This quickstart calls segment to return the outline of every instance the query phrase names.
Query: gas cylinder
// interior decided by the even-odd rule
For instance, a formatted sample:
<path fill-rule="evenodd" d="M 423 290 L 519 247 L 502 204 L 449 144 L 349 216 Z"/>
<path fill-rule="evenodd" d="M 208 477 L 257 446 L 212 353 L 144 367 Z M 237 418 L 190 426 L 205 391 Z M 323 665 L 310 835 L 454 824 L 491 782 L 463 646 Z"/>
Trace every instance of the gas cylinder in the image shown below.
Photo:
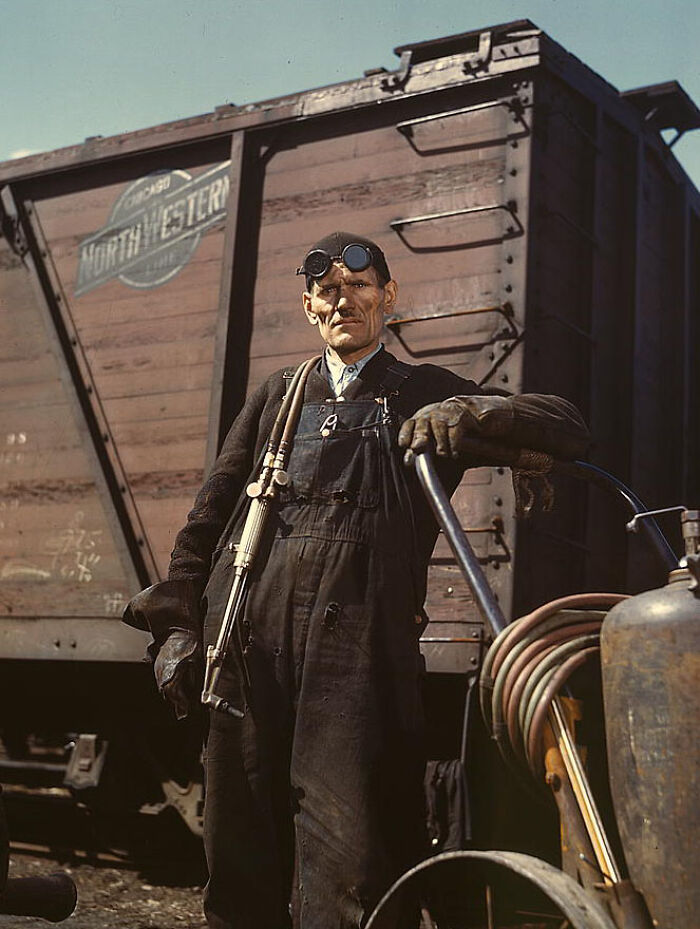
<path fill-rule="evenodd" d="M 654 925 L 662 929 L 697 929 L 700 919 L 700 837 L 698 833 L 700 785 L 700 559 L 700 510 L 685 510 L 681 516 L 686 553 L 677 570 L 671 572 L 667 586 L 632 597 L 611 609 L 603 625 L 601 636 L 602 677 L 611 792 L 630 879 L 646 900 Z"/>

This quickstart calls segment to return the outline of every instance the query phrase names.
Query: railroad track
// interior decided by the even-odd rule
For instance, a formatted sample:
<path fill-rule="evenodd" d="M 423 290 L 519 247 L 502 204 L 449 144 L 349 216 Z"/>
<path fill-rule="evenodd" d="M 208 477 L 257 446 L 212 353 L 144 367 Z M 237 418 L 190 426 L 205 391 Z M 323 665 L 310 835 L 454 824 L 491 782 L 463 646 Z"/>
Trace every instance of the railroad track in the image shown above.
<path fill-rule="evenodd" d="M 69 789 L 58 787 L 41 787 L 13 784 L 3 786 L 2 795 L 9 829 L 11 854 L 51 860 L 62 866 L 86 863 L 95 866 L 147 872 L 161 875 L 163 880 L 186 880 L 193 884 L 203 883 L 205 876 L 202 842 L 190 833 L 174 809 L 125 811 L 102 802 L 96 807 L 90 806 Z"/>

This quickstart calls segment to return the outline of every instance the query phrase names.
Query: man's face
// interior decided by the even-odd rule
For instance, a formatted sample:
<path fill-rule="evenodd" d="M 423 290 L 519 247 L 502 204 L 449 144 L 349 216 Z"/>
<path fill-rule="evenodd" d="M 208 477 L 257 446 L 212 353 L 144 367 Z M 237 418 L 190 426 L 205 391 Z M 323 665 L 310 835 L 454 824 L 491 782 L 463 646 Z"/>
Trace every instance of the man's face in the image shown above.
<path fill-rule="evenodd" d="M 392 280 L 382 287 L 378 281 L 375 269 L 371 266 L 363 271 L 353 272 L 340 262 L 335 262 L 325 276 L 313 284 L 310 292 L 303 292 L 302 299 L 305 312 L 310 324 L 318 326 L 321 336 L 328 346 L 335 351 L 345 364 L 349 364 L 363 357 L 377 346 L 384 323 L 384 315 L 392 311 L 396 302 L 397 288 L 396 282 Z"/>

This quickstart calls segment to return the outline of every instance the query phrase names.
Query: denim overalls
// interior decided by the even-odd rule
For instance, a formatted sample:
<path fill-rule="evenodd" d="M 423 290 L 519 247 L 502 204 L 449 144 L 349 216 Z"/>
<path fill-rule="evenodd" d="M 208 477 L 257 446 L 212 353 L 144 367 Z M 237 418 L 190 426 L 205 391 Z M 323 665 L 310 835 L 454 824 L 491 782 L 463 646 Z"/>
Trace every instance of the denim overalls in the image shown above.
<path fill-rule="evenodd" d="M 243 720 L 212 714 L 207 747 L 207 851 L 211 874 L 204 907 L 211 927 L 343 929 L 360 926 L 390 883 L 423 853 L 423 745 L 420 688 L 422 665 L 418 644 L 423 619 L 416 594 L 412 513 L 396 439 L 399 424 L 392 413 L 392 399 L 370 396 L 357 379 L 346 390 L 347 399 L 304 402 L 288 466 L 290 482 L 280 499 L 262 566 L 252 578 L 241 632 L 251 687 L 243 693 L 242 675 L 232 660 L 221 677 L 233 700 L 247 700 L 248 710 Z M 233 553 L 226 549 L 213 570 L 206 594 L 209 606 L 205 642 L 213 642 L 225 599 Z"/>

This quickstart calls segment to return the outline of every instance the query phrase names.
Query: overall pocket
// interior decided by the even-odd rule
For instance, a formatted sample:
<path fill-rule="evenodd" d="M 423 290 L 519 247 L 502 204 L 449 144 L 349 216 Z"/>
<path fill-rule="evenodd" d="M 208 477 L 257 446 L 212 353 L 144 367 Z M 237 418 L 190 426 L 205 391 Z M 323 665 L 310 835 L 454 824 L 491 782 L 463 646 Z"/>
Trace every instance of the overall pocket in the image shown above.
<path fill-rule="evenodd" d="M 311 502 L 330 504 L 345 503 L 362 508 L 377 508 L 380 498 L 381 473 L 380 468 L 379 441 L 376 426 L 346 430 L 336 430 L 325 437 L 317 433 L 297 436 L 289 465 L 290 485 L 281 496 L 282 501 Z"/>

